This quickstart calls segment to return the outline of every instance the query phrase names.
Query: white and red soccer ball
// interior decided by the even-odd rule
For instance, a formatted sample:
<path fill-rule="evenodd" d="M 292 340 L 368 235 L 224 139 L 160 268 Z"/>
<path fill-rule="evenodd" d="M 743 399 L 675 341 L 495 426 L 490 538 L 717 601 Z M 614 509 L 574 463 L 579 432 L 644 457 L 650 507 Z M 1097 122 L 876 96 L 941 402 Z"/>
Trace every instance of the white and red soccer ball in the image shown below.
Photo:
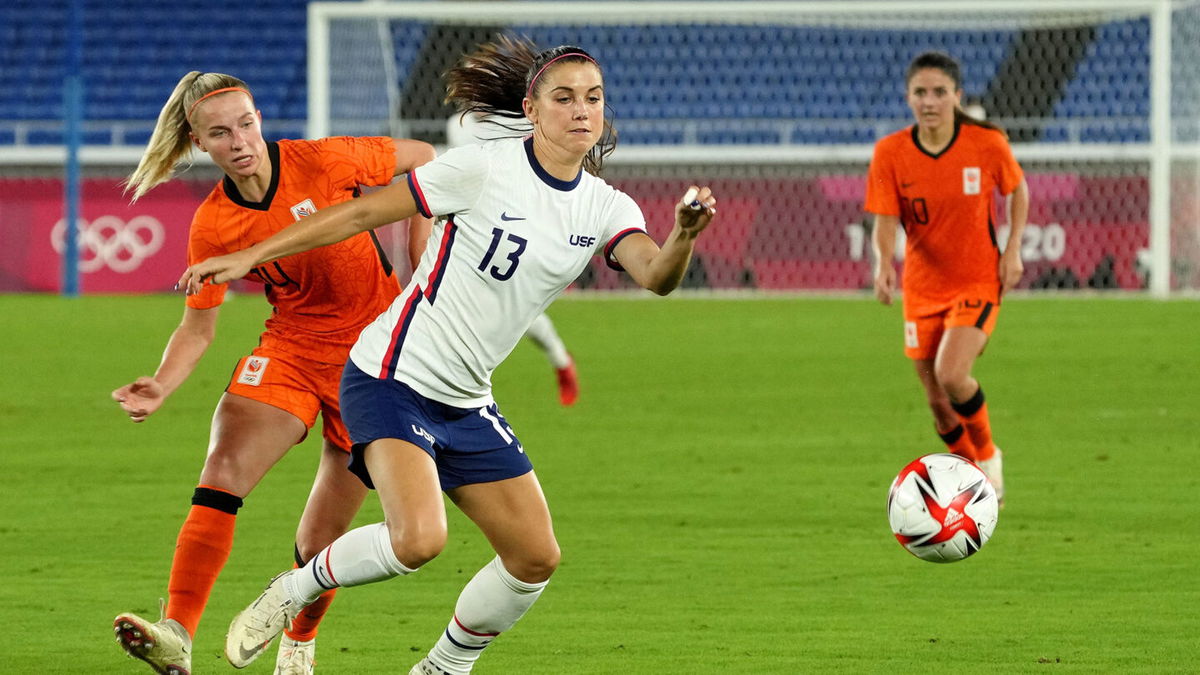
<path fill-rule="evenodd" d="M 922 456 L 914 460 L 901 470 L 890 487 L 887 506 L 889 523 L 897 539 L 910 553 L 924 560 L 943 563 L 961 560 L 977 552 L 992 535 L 998 518 L 998 501 L 994 490 L 984 472 L 972 462 L 953 454 L 937 453 Z"/>

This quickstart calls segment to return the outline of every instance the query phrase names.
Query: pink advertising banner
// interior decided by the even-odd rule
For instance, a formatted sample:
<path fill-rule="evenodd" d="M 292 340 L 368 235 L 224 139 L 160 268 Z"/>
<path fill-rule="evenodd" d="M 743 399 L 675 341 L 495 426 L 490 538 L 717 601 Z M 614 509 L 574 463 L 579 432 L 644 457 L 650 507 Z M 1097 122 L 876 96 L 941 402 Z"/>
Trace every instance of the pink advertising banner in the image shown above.
<path fill-rule="evenodd" d="M 720 198 L 718 222 L 699 240 L 688 284 L 693 287 L 816 290 L 860 290 L 871 287 L 869 218 L 862 212 L 863 178 L 857 175 L 831 175 L 822 177 L 715 179 L 708 181 Z M 1027 272 L 1021 287 L 1059 287 L 1138 288 L 1143 284 L 1139 260 L 1148 245 L 1148 188 L 1144 178 L 1133 176 L 1087 176 L 1070 173 L 1039 173 L 1028 175 L 1033 201 L 1029 221 L 1021 244 Z M 79 246 L 83 293 L 169 292 L 186 264 L 186 233 L 194 210 L 215 184 L 210 180 L 175 180 L 155 188 L 135 204 L 129 204 L 117 179 L 87 179 L 83 185 Z M 62 180 L 1 178 L 0 187 L 0 292 L 57 291 L 60 287 L 64 233 Z M 612 181 L 641 204 L 652 235 L 661 241 L 670 230 L 674 203 L 687 187 L 681 180 L 638 178 Z M 612 289 L 630 287 L 630 280 L 606 268 L 598 259 L 576 285 L 582 288 Z M 998 239 L 1006 241 L 1007 227 L 997 227 Z"/>
<path fill-rule="evenodd" d="M 214 184 L 210 182 L 175 180 L 155 188 L 135 204 L 130 204 L 117 179 L 86 179 L 82 185 L 79 243 L 81 290 L 86 293 L 158 292 L 171 290 L 186 264 L 187 231 L 194 210 Z M 55 291 L 60 290 L 65 240 L 64 187 L 60 179 L 4 179 L 0 179 L 0 236 L 0 291 Z"/>

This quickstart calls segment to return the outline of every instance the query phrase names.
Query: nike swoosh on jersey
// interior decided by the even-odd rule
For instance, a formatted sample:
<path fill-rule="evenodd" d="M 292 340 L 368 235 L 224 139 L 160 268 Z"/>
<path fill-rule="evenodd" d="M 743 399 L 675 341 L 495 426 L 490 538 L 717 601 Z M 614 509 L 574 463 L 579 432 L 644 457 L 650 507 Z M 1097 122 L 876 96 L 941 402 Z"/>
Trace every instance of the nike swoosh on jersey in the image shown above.
<path fill-rule="evenodd" d="M 506 212 L 502 212 L 500 217 L 502 221 L 515 221 L 524 220 L 527 218 L 521 217 L 508 216 Z"/>

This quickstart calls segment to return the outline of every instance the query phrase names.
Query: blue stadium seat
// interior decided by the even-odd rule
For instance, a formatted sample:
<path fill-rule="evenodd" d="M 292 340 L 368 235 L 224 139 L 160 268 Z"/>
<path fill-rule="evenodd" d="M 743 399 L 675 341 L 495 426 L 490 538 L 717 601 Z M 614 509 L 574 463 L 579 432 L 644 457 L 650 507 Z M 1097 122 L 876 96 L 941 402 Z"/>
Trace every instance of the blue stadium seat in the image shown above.
<path fill-rule="evenodd" d="M 621 121 L 681 120 L 678 130 L 669 123 L 623 130 L 623 143 L 684 143 L 683 122 L 698 122 L 687 142 L 773 143 L 792 120 L 864 120 L 865 124 L 801 125 L 789 136 L 793 142 L 871 143 L 877 121 L 906 120 L 909 116 L 901 85 L 907 59 L 923 49 L 941 48 L 962 59 L 967 92 L 984 92 L 1005 58 L 1015 33 L 1008 30 L 890 30 L 750 25 L 618 26 L 605 34 L 587 25 L 513 25 L 543 47 L 572 42 L 589 48 L 605 66 L 611 103 Z M 189 70 L 220 71 L 240 76 L 250 84 L 266 117 L 274 121 L 301 120 L 307 115 L 305 4 L 291 0 L 210 0 L 201 6 L 145 0 L 110 0 L 88 4 L 85 28 L 87 119 L 153 121 L 175 82 Z M 1044 128 L 1045 140 L 1080 138 L 1090 141 L 1125 142 L 1145 139 L 1149 99 L 1146 77 L 1148 21 L 1141 19 L 1102 24 Z M 0 120 L 53 120 L 62 116 L 66 10 L 63 4 L 33 0 L 11 0 L 0 8 Z M 401 79 L 413 71 L 428 34 L 428 24 L 394 23 L 395 65 Z M 189 30 L 227 12 L 240 17 L 221 30 Z M 273 122 L 269 133 L 298 135 L 303 129 L 282 129 Z"/>
<path fill-rule="evenodd" d="M 1145 18 L 1105 24 L 1098 27 L 1095 38 L 1054 110 L 1055 117 L 1069 118 L 1124 117 L 1143 117 L 1142 125 L 1149 111 L 1149 87 L 1145 78 L 1149 61 L 1148 45 L 1149 23 Z M 1124 142 L 1120 139 L 1137 140 L 1145 130 L 1138 131 L 1138 123 L 1130 122 L 1113 125 L 1088 124 L 1081 132 L 1082 137 L 1100 142 Z"/>

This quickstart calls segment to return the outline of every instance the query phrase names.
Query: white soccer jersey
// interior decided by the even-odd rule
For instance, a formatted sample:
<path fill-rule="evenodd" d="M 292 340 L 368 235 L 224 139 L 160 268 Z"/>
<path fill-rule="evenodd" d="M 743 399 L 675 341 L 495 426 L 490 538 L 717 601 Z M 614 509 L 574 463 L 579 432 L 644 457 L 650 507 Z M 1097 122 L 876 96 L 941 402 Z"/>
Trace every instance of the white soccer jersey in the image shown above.
<path fill-rule="evenodd" d="M 422 214 L 437 218 L 427 248 L 410 282 L 385 313 L 363 331 L 349 357 L 365 373 L 401 380 L 425 397 L 464 409 L 491 404 L 491 373 L 506 358 L 532 322 L 581 272 L 601 247 L 610 266 L 619 268 L 610 254 L 623 236 L 645 232 L 645 219 L 633 199 L 584 171 L 573 182 L 558 180 L 546 172 L 534 158 L 531 138 L 503 140 L 454 149 L 409 173 L 409 186 Z"/>

